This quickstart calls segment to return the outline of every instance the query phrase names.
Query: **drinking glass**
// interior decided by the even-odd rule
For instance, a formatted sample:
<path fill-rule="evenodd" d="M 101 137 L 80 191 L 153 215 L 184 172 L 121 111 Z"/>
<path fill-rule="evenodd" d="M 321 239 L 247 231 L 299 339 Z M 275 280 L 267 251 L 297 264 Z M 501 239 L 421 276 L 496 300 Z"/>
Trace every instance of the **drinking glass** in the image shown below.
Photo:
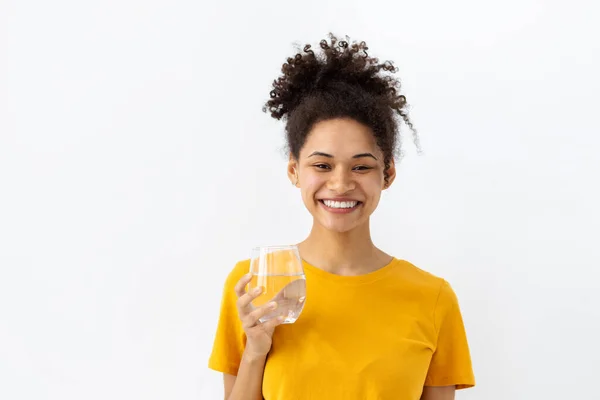
<path fill-rule="evenodd" d="M 263 292 L 252 301 L 252 306 L 256 308 L 264 305 L 271 301 L 277 302 L 277 308 L 260 319 L 261 323 L 282 316 L 286 319 L 281 323 L 288 324 L 294 323 L 302 312 L 306 298 L 306 287 L 304 270 L 297 246 L 293 245 L 283 245 L 281 246 L 263 246 L 252 249 L 250 268 L 252 279 L 248 286 L 249 291 L 259 286 L 263 287 Z"/>

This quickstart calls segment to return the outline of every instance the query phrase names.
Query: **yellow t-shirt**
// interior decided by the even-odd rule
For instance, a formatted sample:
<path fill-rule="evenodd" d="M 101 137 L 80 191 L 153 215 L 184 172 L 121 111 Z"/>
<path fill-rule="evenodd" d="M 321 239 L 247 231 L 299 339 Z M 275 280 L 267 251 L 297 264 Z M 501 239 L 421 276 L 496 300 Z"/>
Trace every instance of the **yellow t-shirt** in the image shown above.
<path fill-rule="evenodd" d="M 386 266 L 368 274 L 356 276 L 341 276 L 326 272 L 304 262 L 307 294 L 303 312 L 295 323 L 280 325 L 275 330 L 272 347 L 266 362 L 263 380 L 263 395 L 265 400 L 419 400 L 424 386 L 456 385 L 458 389 L 471 387 L 475 384 L 468 344 L 457 298 L 451 287 L 446 281 L 420 269 L 406 261 L 395 259 Z M 249 269 L 249 260 L 238 263 L 230 273 L 225 284 L 218 325 L 208 368 L 236 376 L 245 344 L 245 336 L 238 317 L 234 285 Z"/>

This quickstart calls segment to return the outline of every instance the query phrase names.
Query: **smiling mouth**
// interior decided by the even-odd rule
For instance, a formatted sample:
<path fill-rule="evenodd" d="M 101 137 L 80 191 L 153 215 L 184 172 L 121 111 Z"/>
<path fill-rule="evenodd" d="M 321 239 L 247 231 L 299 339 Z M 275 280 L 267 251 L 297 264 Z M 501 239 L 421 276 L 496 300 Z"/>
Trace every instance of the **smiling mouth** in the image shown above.
<path fill-rule="evenodd" d="M 320 200 L 318 201 L 327 207 L 327 208 L 339 210 L 351 210 L 356 208 L 362 204 L 362 202 L 358 201 L 344 201 L 324 200 Z"/>

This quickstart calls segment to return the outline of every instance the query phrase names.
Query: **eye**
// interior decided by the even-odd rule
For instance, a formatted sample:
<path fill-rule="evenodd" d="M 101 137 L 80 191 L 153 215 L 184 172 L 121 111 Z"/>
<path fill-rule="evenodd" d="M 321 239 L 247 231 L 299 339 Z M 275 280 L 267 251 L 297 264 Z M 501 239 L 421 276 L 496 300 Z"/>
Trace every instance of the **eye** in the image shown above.
<path fill-rule="evenodd" d="M 372 169 L 371 167 L 367 166 L 357 166 L 353 168 L 356 171 L 364 171 Z"/>
<path fill-rule="evenodd" d="M 313 166 L 318 169 L 323 169 L 323 170 L 331 168 L 328 166 L 330 165 L 324 164 L 314 164 Z"/>

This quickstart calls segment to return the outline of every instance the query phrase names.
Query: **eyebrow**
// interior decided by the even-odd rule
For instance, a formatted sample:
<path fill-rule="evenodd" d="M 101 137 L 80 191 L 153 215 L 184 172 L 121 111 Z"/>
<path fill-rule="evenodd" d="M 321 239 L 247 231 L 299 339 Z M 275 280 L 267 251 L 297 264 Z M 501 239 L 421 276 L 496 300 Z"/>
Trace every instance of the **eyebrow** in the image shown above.
<path fill-rule="evenodd" d="M 320 156 L 328 158 L 334 158 L 334 156 L 330 154 L 322 152 L 316 151 L 312 153 L 307 157 Z M 356 159 L 360 158 L 369 157 L 375 159 L 373 160 L 377 160 L 377 158 L 371 153 L 361 153 L 353 156 L 352 158 Z"/>
<path fill-rule="evenodd" d="M 353 158 L 360 158 L 369 157 L 374 159 L 377 160 L 377 159 L 373 154 L 369 153 L 361 153 L 353 156 Z"/>

